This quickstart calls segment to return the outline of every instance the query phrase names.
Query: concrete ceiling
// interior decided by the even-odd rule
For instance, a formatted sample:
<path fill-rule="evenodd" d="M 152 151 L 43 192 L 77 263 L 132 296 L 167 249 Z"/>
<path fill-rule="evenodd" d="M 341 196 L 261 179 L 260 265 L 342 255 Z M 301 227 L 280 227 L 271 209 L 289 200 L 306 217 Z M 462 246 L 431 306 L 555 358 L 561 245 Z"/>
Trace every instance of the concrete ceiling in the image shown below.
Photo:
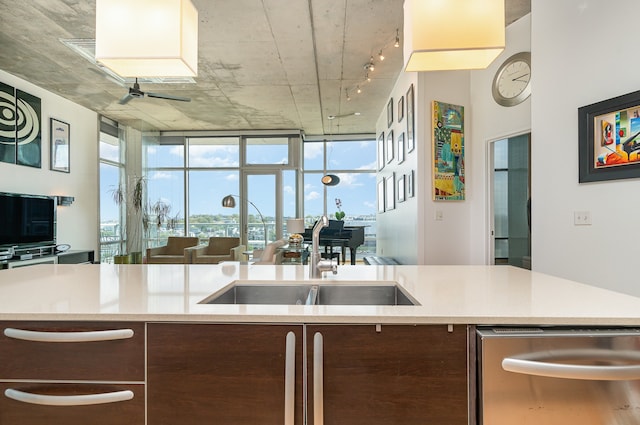
<path fill-rule="evenodd" d="M 402 68 L 402 48 L 393 48 L 397 28 L 402 40 L 403 22 L 403 0 L 192 0 L 199 13 L 199 68 L 195 83 L 141 83 L 141 90 L 192 98 L 188 103 L 150 98 L 134 99 L 124 105 L 119 104 L 120 98 L 126 94 L 128 82 L 117 82 L 98 67 L 62 43 L 61 39 L 91 40 L 95 38 L 95 0 L 0 0 L 0 69 L 117 121 L 141 130 L 233 130 L 302 129 L 307 135 L 374 133 L 376 120 Z M 506 0 L 506 25 L 530 12 L 530 0 Z M 366 83 L 364 66 L 382 47 L 385 61 L 374 60 L 376 67 L 370 74 L 372 81 Z M 359 84 L 362 94 L 354 93 Z M 351 100 L 347 100 L 346 91 L 350 92 Z M 340 117 L 330 121 L 329 116 Z"/>

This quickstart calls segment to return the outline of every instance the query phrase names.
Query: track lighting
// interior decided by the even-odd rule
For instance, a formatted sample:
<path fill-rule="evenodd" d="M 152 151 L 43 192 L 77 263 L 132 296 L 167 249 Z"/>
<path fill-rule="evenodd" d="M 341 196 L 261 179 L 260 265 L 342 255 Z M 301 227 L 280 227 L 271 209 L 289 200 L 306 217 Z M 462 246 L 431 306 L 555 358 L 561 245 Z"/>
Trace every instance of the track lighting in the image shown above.
<path fill-rule="evenodd" d="M 357 86 L 357 92 L 359 95 L 362 91 L 360 87 L 361 86 Z"/>
<path fill-rule="evenodd" d="M 371 82 L 371 78 L 367 72 L 365 75 L 365 78 L 367 82 Z"/>
<path fill-rule="evenodd" d="M 384 61 L 385 57 L 382 52 L 382 50 L 380 50 L 378 56 L 380 61 Z"/>
<path fill-rule="evenodd" d="M 399 29 L 396 29 L 396 34 L 394 46 L 395 47 L 397 48 L 400 47 Z"/>

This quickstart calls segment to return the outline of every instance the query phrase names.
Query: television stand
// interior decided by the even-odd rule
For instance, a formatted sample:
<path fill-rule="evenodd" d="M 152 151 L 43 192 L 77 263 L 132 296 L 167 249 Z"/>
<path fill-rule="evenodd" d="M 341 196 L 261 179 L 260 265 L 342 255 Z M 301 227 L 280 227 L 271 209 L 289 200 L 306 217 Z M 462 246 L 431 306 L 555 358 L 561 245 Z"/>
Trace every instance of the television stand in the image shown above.
<path fill-rule="evenodd" d="M 94 250 L 71 250 L 58 254 L 53 254 L 53 250 L 49 255 L 34 256 L 33 258 L 25 259 L 15 258 L 13 259 L 0 261 L 0 269 L 8 269 L 20 267 L 24 267 L 39 264 L 92 264 L 94 261 Z"/>

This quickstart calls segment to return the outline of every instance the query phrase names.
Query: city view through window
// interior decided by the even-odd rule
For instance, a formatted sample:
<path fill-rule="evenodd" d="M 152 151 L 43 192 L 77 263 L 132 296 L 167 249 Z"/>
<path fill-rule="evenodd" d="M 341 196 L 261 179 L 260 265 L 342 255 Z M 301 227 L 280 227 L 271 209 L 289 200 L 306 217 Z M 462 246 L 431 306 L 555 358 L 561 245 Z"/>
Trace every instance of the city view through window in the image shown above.
<path fill-rule="evenodd" d="M 164 245 L 168 236 L 197 236 L 202 243 L 207 243 L 209 237 L 224 236 L 241 237 L 242 230 L 241 205 L 247 199 L 247 251 L 263 248 L 266 243 L 290 235 L 285 226 L 289 218 L 304 217 L 306 226 L 310 228 L 319 217 L 326 213 L 330 219 L 336 219 L 336 213 L 343 213 L 344 226 L 365 226 L 365 243 L 357 249 L 358 259 L 367 253 L 375 253 L 376 186 L 375 182 L 376 146 L 374 140 L 305 142 L 303 148 L 303 164 L 289 156 L 288 138 L 258 138 L 250 143 L 240 143 L 241 137 L 210 137 L 206 138 L 187 138 L 184 143 L 144 144 L 145 161 L 146 209 L 142 234 L 145 247 Z M 118 166 L 105 160 L 107 150 L 111 161 L 120 156 L 112 149 L 101 149 L 101 262 L 111 262 L 113 255 L 126 251 L 121 207 L 109 195 L 118 184 Z M 328 187 L 323 185 L 321 179 L 325 172 L 340 176 L 340 185 Z M 221 201 L 226 195 L 235 195 L 236 208 L 224 208 Z M 241 146 L 246 146 L 247 154 L 241 154 Z M 302 181 L 302 188 L 297 187 L 297 181 Z"/>

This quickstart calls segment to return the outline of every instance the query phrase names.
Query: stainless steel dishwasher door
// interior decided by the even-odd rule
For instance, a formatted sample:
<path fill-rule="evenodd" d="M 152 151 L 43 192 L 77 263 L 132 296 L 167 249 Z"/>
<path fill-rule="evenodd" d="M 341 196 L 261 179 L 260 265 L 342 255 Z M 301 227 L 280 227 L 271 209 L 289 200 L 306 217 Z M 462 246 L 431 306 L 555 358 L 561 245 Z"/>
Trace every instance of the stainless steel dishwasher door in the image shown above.
<path fill-rule="evenodd" d="M 640 329 L 607 329 L 501 328 L 481 328 L 477 330 L 478 368 L 479 424 L 484 425 L 625 425 L 640 424 Z"/>

